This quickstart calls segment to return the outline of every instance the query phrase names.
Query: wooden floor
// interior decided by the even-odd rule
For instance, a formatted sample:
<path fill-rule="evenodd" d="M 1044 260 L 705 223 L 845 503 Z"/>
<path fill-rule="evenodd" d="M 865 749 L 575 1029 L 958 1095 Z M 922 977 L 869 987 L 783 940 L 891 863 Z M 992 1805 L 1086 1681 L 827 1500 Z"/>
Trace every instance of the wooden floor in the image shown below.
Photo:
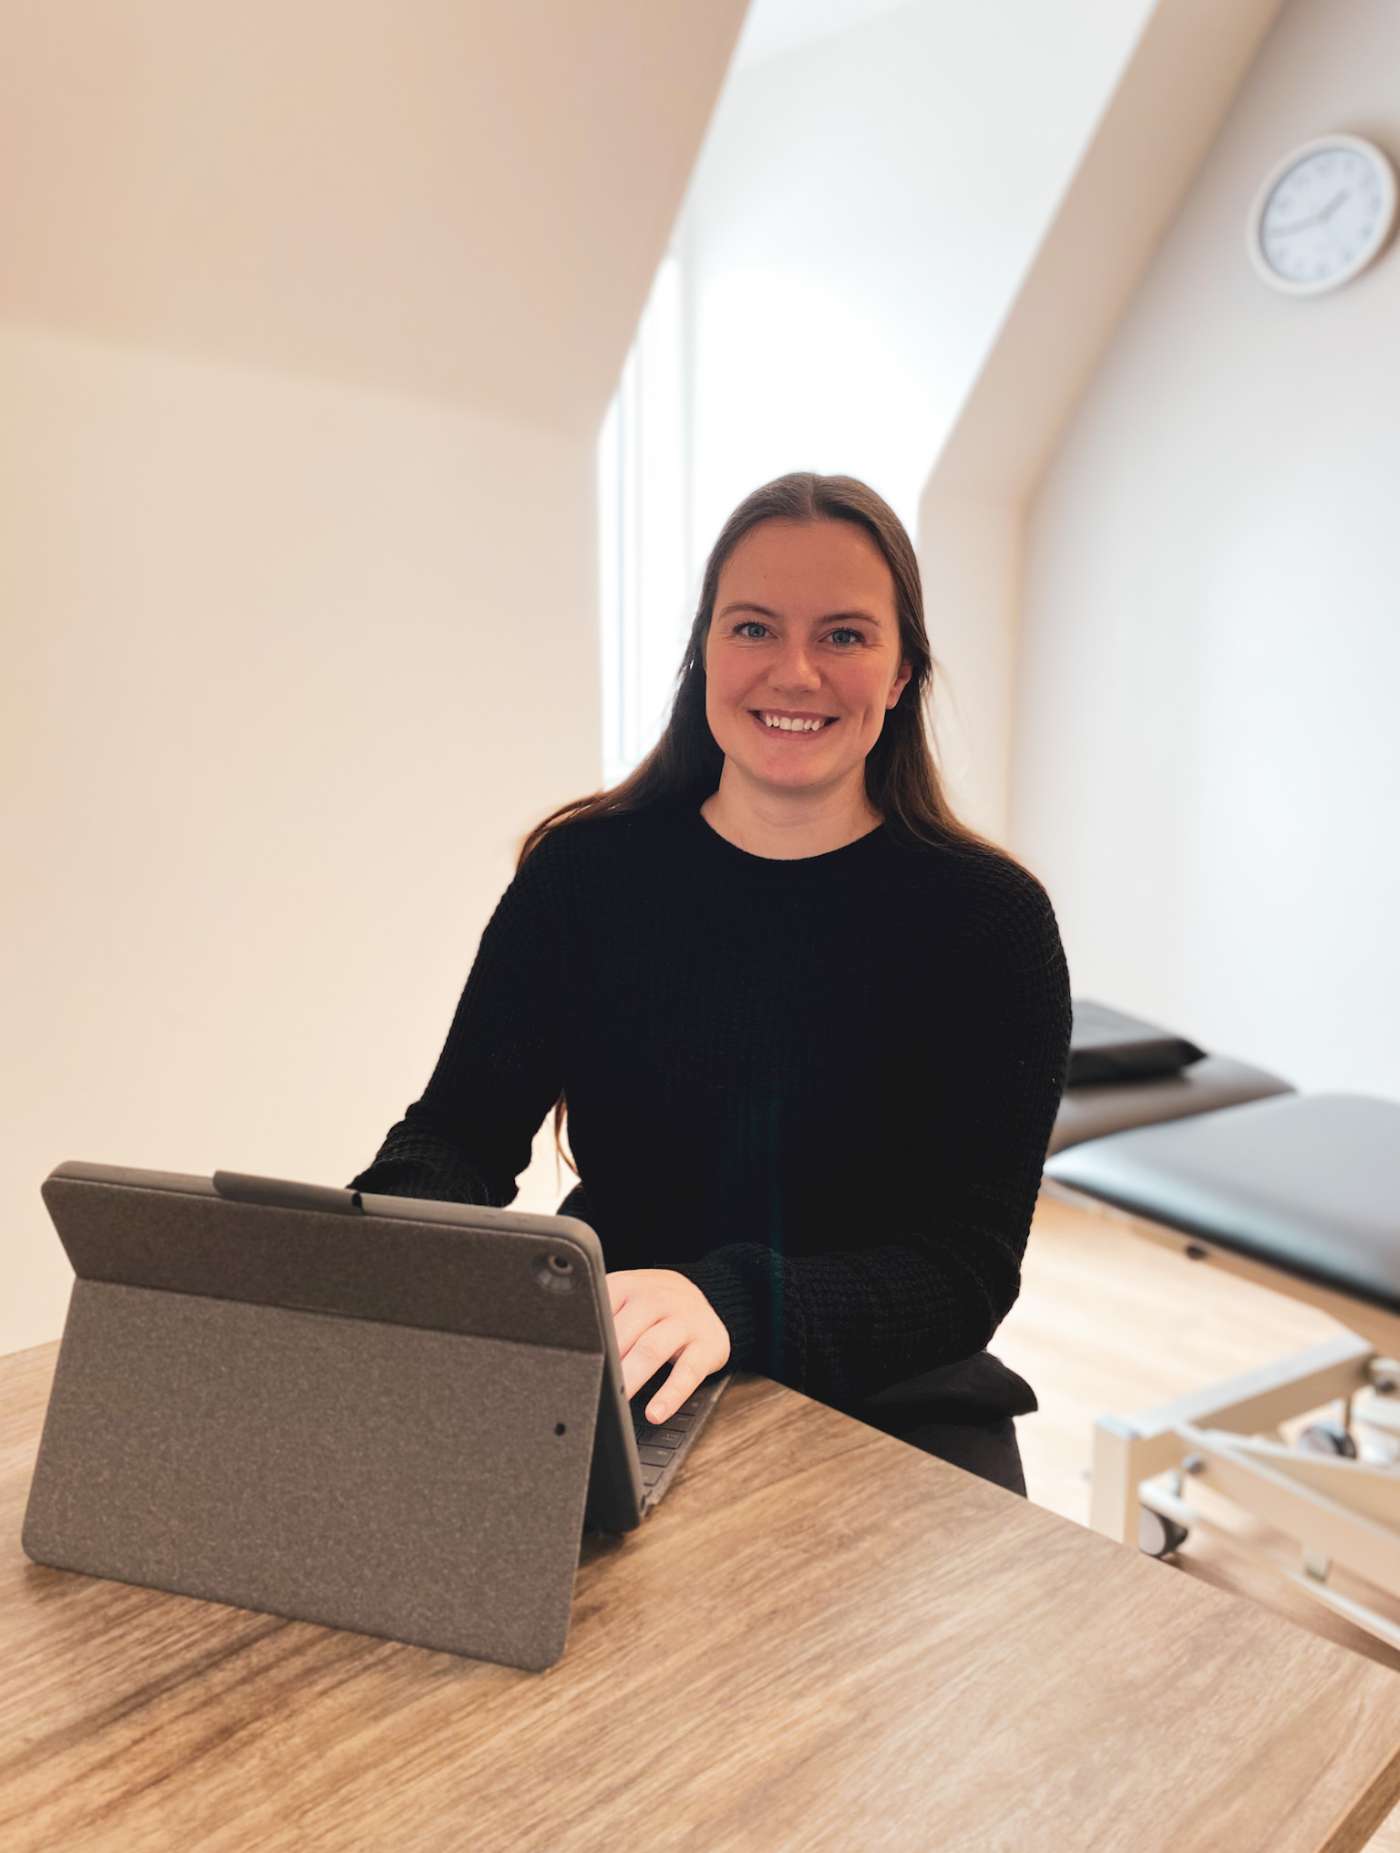
<path fill-rule="evenodd" d="M 993 1339 L 992 1352 L 1033 1384 L 1041 1407 L 1015 1423 L 1030 1500 L 1087 1527 L 1093 1424 L 1101 1414 L 1130 1414 L 1334 1337 L 1343 1329 L 1334 1320 L 1297 1301 L 1194 1264 L 1102 1218 L 1056 1200 L 1043 1191 L 1025 1256 L 1021 1296 Z M 1245 1539 L 1288 1556 L 1289 1544 L 1276 1531 L 1240 1517 L 1227 1525 L 1196 1526 L 1175 1555 L 1161 1560 L 1162 1570 L 1198 1578 L 1274 1613 L 1282 1626 L 1301 1626 L 1399 1672 L 1400 1654 L 1365 1630 L 1300 1592 L 1261 1553 L 1243 1549 Z M 1334 1567 L 1328 1586 L 1366 1602 L 1400 1626 L 1400 1603 Z M 1400 1853 L 1400 1813 L 1397 1808 L 1368 1843 L 1369 1853 Z M 1289 1440 L 1309 1418 L 1302 1414 L 1282 1431 Z M 1316 1419 L 1339 1419 L 1342 1405 L 1333 1402 Z"/>

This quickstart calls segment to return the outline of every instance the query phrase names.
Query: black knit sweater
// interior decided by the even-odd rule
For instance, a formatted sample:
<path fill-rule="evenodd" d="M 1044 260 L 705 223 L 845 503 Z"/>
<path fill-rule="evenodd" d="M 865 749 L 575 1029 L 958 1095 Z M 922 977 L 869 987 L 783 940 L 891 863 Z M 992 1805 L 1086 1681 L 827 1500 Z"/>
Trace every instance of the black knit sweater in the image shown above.
<path fill-rule="evenodd" d="M 1018 1296 L 1020 1268 L 1068 1062 L 1071 987 L 1054 911 L 1042 884 L 1017 866 L 980 852 L 903 846 L 884 824 L 842 849 L 790 861 L 756 856 L 722 838 L 693 805 L 668 805 L 631 815 L 571 822 L 551 831 L 511 881 L 487 924 L 429 1083 L 349 1188 L 506 1207 L 561 1089 L 568 1099 L 567 1140 L 583 1183 L 569 1204 L 598 1234 L 608 1269 L 675 1268 L 700 1287 L 730 1331 L 732 1368 L 759 1372 L 852 1414 L 867 1394 L 984 1349 Z"/>

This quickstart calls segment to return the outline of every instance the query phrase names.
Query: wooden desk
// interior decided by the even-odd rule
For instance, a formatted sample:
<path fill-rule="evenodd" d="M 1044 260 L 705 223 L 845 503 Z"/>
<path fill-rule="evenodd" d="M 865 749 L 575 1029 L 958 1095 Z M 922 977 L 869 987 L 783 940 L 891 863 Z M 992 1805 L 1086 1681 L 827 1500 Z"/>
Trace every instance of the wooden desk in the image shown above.
<path fill-rule="evenodd" d="M 757 1376 L 736 1376 L 665 1504 L 624 1540 L 586 1540 L 564 1659 L 539 1674 L 37 1566 L 20 1549 L 23 1512 L 58 1345 L 0 1360 L 0 1846 L 23 1849 L 467 1849 L 472 1853 L 673 1848 L 760 1853 L 917 1849 L 922 1853 L 1338 1853 L 1363 1846 L 1400 1790 L 1400 1681 L 1393 1672 Z"/>

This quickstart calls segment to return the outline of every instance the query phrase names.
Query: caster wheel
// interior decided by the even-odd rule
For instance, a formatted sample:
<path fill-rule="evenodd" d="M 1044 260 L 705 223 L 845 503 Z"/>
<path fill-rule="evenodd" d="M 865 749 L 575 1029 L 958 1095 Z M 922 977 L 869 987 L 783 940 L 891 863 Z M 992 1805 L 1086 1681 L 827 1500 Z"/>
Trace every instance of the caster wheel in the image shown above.
<path fill-rule="evenodd" d="M 1160 1559 L 1174 1552 L 1189 1536 L 1189 1528 L 1144 1506 L 1140 1506 L 1139 1519 L 1139 1548 L 1153 1558 Z"/>
<path fill-rule="evenodd" d="M 1305 1451 L 1356 1458 L 1358 1451 L 1353 1437 L 1337 1422 L 1323 1422 L 1309 1425 L 1299 1434 L 1296 1445 Z"/>

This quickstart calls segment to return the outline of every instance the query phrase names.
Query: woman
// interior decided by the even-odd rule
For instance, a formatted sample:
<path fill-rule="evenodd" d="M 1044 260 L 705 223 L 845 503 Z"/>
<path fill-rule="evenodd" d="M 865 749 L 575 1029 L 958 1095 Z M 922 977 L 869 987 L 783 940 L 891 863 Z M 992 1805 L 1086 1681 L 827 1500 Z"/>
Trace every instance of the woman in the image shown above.
<path fill-rule="evenodd" d="M 627 1396 L 650 1390 L 646 1419 L 664 1422 L 708 1375 L 723 1368 L 757 1371 L 1024 1495 L 1013 1417 L 1038 1407 L 1032 1389 L 984 1349 L 1019 1294 L 1020 1268 L 1066 1070 L 1071 1022 L 1070 981 L 1051 902 L 1032 873 L 954 819 L 942 791 L 923 717 L 932 674 L 917 560 L 903 526 L 880 496 L 852 477 L 793 473 L 756 490 L 731 514 L 711 553 L 669 720 L 656 747 L 620 785 L 555 810 L 525 837 L 513 879 L 487 925 L 432 1078 L 350 1188 L 508 1206 L 551 1103 L 557 1144 L 566 1104 L 579 1184 L 559 1208 L 588 1222 L 602 1243 Z"/>

